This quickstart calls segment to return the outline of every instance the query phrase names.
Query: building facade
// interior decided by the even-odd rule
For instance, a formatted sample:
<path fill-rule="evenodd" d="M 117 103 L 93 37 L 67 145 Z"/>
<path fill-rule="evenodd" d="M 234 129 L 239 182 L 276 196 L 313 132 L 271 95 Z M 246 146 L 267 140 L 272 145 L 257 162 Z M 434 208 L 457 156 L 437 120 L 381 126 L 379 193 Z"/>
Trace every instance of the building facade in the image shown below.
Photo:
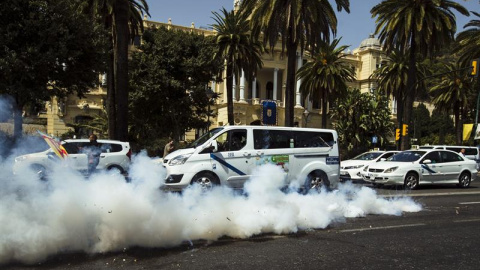
<path fill-rule="evenodd" d="M 263 101 L 274 101 L 276 105 L 277 117 L 277 125 L 283 126 L 285 122 L 285 100 L 287 65 L 286 56 L 282 54 L 280 44 L 271 52 L 262 55 L 263 66 L 252 81 L 247 81 L 243 75 L 240 79 L 235 77 L 233 94 L 234 104 L 234 119 L 235 125 L 242 125 L 256 123 L 262 120 Z M 75 94 L 61 100 L 54 98 L 47 103 L 45 116 L 47 120 L 47 132 L 56 136 L 61 135 L 74 129 L 79 136 L 87 136 L 90 130 L 78 128 L 78 126 L 104 114 L 105 103 L 107 91 L 104 76 L 101 75 L 100 84 L 86 94 L 84 98 L 78 98 Z M 346 51 L 343 60 L 355 68 L 356 80 L 348 85 L 364 92 L 376 92 L 376 82 L 370 77 L 374 71 L 386 63 L 387 59 L 378 39 L 371 34 L 355 49 Z M 294 114 L 296 126 L 321 127 L 321 113 L 320 102 L 312 101 L 300 94 L 299 87 L 302 81 L 297 81 Z M 219 83 L 211 82 L 209 86 L 219 97 L 210 108 L 215 116 L 208 119 L 212 122 L 211 128 L 227 124 L 227 94 L 225 81 Z M 170 19 L 167 23 L 151 21 L 144 17 L 144 26 L 148 28 L 166 27 L 168 29 L 179 29 L 205 35 L 215 35 L 214 31 L 209 29 L 196 28 L 194 24 L 189 27 L 174 25 Z M 305 62 L 310 60 L 308 54 L 297 52 L 297 71 Z M 191 131 L 186 134 L 185 140 L 192 140 L 205 131 Z M 395 102 L 391 101 L 392 114 L 396 114 Z M 331 121 L 327 125 L 332 126 Z"/>

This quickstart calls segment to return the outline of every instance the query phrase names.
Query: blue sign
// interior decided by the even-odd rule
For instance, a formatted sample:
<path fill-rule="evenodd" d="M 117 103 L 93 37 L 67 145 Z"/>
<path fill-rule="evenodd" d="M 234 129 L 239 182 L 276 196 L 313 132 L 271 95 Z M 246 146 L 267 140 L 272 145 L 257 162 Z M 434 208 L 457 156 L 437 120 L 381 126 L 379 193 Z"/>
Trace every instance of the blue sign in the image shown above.
<path fill-rule="evenodd" d="M 377 136 L 373 136 L 372 139 L 372 143 L 374 143 L 374 144 L 378 142 L 378 137 Z"/>
<path fill-rule="evenodd" d="M 276 102 L 272 101 L 263 101 L 262 104 L 262 119 L 263 125 L 277 125 L 277 119 Z"/>

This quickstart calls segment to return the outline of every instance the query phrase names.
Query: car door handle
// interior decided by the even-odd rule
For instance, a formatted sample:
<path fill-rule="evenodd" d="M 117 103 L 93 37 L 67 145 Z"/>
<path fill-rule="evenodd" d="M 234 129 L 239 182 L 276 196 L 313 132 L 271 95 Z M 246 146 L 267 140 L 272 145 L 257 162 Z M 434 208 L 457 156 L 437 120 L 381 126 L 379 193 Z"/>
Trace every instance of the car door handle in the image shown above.
<path fill-rule="evenodd" d="M 259 156 L 262 156 L 264 153 L 265 152 L 259 151 L 258 150 L 256 154 Z"/>
<path fill-rule="evenodd" d="M 247 157 L 251 156 L 251 153 L 247 152 L 245 152 L 244 151 L 243 156 Z"/>

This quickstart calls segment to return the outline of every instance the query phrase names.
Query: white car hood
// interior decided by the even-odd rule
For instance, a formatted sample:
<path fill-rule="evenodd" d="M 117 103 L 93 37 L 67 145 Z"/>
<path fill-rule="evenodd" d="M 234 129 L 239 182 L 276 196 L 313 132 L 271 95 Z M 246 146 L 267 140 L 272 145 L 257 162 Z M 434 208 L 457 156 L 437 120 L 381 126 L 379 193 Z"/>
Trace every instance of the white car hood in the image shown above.
<path fill-rule="evenodd" d="M 163 158 L 169 160 L 176 157 L 176 156 L 183 155 L 192 154 L 195 150 L 195 148 L 187 148 L 183 149 L 179 149 L 169 154 L 165 157 Z"/>
<path fill-rule="evenodd" d="M 368 164 L 374 161 L 368 160 L 344 160 L 346 161 L 341 161 L 340 165 L 342 166 L 340 167 L 355 166 Z"/>
<path fill-rule="evenodd" d="M 373 168 L 376 169 L 385 169 L 394 167 L 411 166 L 416 163 L 414 162 L 397 162 L 389 161 L 385 161 L 383 162 L 374 163 L 370 165 L 369 164 L 369 169 Z"/>

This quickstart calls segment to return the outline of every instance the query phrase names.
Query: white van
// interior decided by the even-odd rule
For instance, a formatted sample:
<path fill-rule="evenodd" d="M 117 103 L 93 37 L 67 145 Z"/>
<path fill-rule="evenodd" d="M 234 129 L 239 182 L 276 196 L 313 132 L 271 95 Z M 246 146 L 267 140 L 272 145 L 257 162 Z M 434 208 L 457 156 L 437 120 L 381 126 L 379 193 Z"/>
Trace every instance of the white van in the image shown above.
<path fill-rule="evenodd" d="M 465 149 L 465 154 L 464 152 L 465 157 L 469 159 L 474 160 L 477 162 L 477 170 L 480 169 L 480 152 L 478 148 L 473 146 L 459 146 L 439 145 L 424 145 L 419 147 L 419 149 L 437 149 L 450 150 L 458 153 L 462 150 L 460 149 Z"/>
<path fill-rule="evenodd" d="M 300 181 L 303 190 L 307 191 L 312 188 L 335 186 L 339 179 L 339 163 L 338 136 L 335 130 L 325 129 L 258 126 L 226 126 L 213 129 L 192 143 L 188 148 L 175 151 L 166 156 L 162 161 L 168 173 L 162 190 L 178 191 L 192 184 L 197 183 L 207 190 L 215 185 L 223 185 L 241 189 L 251 175 L 254 168 L 267 163 L 275 164 L 283 168 L 288 183 L 295 180 Z"/>

